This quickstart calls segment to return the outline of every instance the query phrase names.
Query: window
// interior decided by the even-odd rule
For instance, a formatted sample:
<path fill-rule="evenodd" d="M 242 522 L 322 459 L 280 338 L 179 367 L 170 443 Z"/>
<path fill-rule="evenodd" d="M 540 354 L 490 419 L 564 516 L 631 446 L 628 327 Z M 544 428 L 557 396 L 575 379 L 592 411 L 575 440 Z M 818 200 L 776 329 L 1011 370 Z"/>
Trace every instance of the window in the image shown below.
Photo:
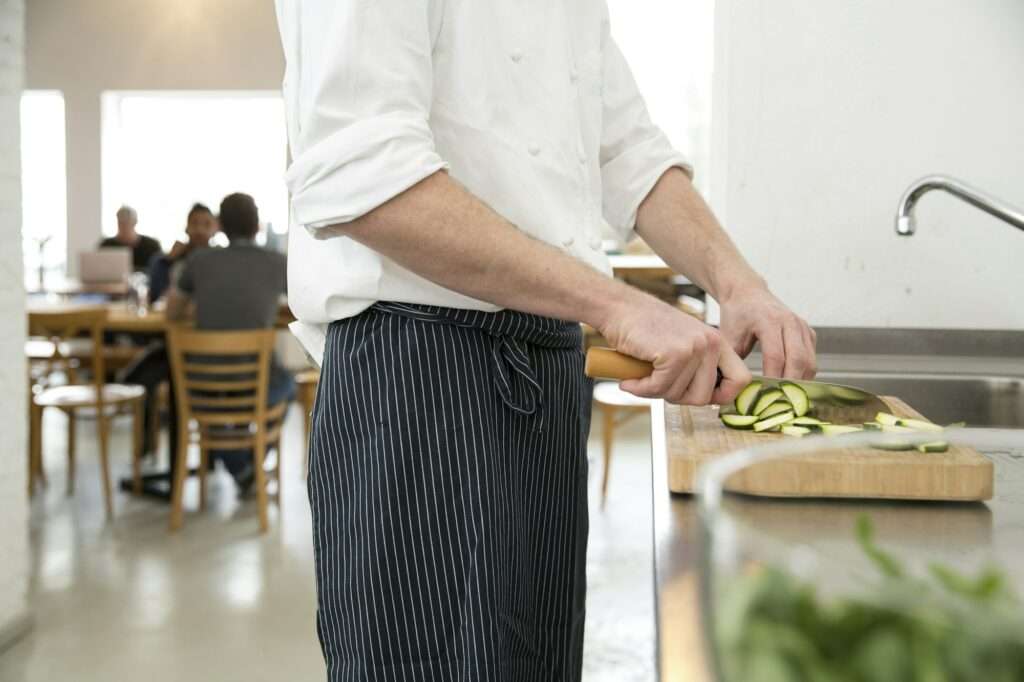
<path fill-rule="evenodd" d="M 711 101 L 714 21 L 714 0 L 682 0 L 675 2 L 660 0 L 608 0 L 612 32 L 631 67 L 655 123 L 663 129 L 674 145 L 688 157 L 695 167 L 695 185 L 703 191 L 707 191 L 709 178 Z"/>
<path fill-rule="evenodd" d="M 271 240 L 288 230 L 288 199 L 283 177 L 287 160 L 287 145 L 283 103 L 278 93 L 248 92 L 108 92 L 103 95 L 103 233 L 108 236 L 116 233 L 116 211 L 120 205 L 131 205 L 139 214 L 138 232 L 157 238 L 166 249 L 183 236 L 188 209 L 196 202 L 206 203 L 216 214 L 221 198 L 233 192 L 245 192 L 255 197 L 264 227 L 272 225 Z"/>
<path fill-rule="evenodd" d="M 59 91 L 27 91 L 22 94 L 20 106 L 21 128 L 22 234 L 26 286 L 30 289 L 38 288 L 41 276 L 63 274 L 66 258 L 67 224 L 67 187 L 64 97 Z"/>

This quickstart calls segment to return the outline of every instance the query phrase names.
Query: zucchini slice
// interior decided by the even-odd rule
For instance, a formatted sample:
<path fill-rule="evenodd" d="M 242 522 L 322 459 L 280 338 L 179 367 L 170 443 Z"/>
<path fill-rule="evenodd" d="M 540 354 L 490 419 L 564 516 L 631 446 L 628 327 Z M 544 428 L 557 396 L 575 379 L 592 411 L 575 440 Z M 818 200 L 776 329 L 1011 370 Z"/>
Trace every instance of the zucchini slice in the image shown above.
<path fill-rule="evenodd" d="M 880 412 L 876 414 L 875 421 L 883 425 L 888 425 L 893 426 L 898 425 L 900 418 L 888 413 Z"/>
<path fill-rule="evenodd" d="M 911 428 L 899 425 L 891 425 L 883 424 L 881 427 L 881 431 L 887 433 L 914 433 L 917 431 Z"/>
<path fill-rule="evenodd" d="M 945 428 L 949 429 L 964 428 L 967 426 L 967 422 L 961 421 L 949 424 Z"/>
<path fill-rule="evenodd" d="M 755 432 L 762 432 L 777 429 L 795 417 L 791 411 L 787 411 L 787 412 L 762 420 L 754 424 L 753 428 Z"/>
<path fill-rule="evenodd" d="M 759 418 L 753 415 L 725 414 L 721 414 L 720 417 L 721 421 L 728 427 L 736 429 L 747 429 L 753 426 L 757 422 Z"/>
<path fill-rule="evenodd" d="M 785 394 L 780 389 L 771 389 L 761 394 L 757 400 L 752 410 L 753 414 L 759 415 L 774 403 L 784 398 Z"/>
<path fill-rule="evenodd" d="M 783 392 L 786 398 L 792 406 L 793 410 L 797 417 L 802 417 L 807 414 L 810 406 L 810 402 L 807 392 L 799 385 L 787 382 L 780 385 L 780 388 Z"/>
<path fill-rule="evenodd" d="M 736 411 L 743 415 L 750 415 L 750 408 L 754 406 L 754 401 L 757 397 L 757 394 L 761 392 L 761 381 L 751 381 L 740 393 L 736 398 Z"/>
<path fill-rule="evenodd" d="M 902 442 L 893 442 L 891 443 L 877 444 L 872 447 L 875 449 L 889 451 L 904 451 L 913 450 L 914 448 L 913 444 Z"/>
<path fill-rule="evenodd" d="M 912 429 L 916 431 L 936 431 L 940 432 L 944 430 L 942 426 L 926 421 L 908 418 L 906 419 L 900 419 L 898 425 Z"/>
<path fill-rule="evenodd" d="M 784 400 L 778 400 L 757 415 L 758 420 L 762 420 L 786 412 L 791 411 L 792 407 Z"/>
<path fill-rule="evenodd" d="M 937 441 L 918 445 L 916 449 L 922 453 L 939 453 L 948 451 L 949 447 L 949 443 L 942 441 Z"/>
<path fill-rule="evenodd" d="M 822 424 L 821 429 L 822 433 L 827 436 L 835 436 L 858 432 L 864 430 L 860 427 L 854 426 L 827 424 Z"/>
<path fill-rule="evenodd" d="M 882 424 L 876 421 L 866 422 L 863 425 L 864 430 L 877 431 L 881 431 L 883 427 Z"/>
<path fill-rule="evenodd" d="M 794 418 L 790 423 L 791 425 L 815 428 L 819 427 L 823 425 L 830 424 L 830 422 L 823 421 L 813 417 L 805 416 Z"/>
<path fill-rule="evenodd" d="M 796 437 L 802 437 L 811 433 L 811 429 L 805 427 L 799 426 L 788 425 L 782 427 L 781 431 L 784 435 Z"/>

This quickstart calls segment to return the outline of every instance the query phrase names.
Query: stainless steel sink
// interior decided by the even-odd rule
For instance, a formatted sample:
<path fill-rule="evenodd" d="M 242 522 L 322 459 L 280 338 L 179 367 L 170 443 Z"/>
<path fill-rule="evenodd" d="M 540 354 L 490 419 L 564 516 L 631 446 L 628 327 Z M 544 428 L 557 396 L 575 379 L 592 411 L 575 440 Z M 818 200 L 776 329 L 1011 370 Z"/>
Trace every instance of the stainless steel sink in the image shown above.
<path fill-rule="evenodd" d="M 818 380 L 856 386 L 880 395 L 895 396 L 905 401 L 931 420 L 942 424 L 963 421 L 972 427 L 1024 428 L 1024 378 L 1014 378 L 987 376 L 932 374 L 895 374 L 840 372 L 821 372 Z"/>

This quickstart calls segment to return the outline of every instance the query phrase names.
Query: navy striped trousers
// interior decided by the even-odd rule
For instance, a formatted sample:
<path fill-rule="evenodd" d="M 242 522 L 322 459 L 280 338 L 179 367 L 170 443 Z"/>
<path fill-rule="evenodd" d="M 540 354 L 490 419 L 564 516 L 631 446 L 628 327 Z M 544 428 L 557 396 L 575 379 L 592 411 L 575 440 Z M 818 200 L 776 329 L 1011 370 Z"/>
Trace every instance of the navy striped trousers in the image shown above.
<path fill-rule="evenodd" d="M 314 415 L 308 485 L 312 512 L 318 595 L 317 627 L 331 682 L 382 681 L 576 682 L 580 679 L 585 610 L 585 560 L 588 528 L 586 442 L 589 426 L 591 383 L 584 378 L 579 325 L 511 311 L 493 313 L 380 302 L 362 314 L 330 325 Z"/>

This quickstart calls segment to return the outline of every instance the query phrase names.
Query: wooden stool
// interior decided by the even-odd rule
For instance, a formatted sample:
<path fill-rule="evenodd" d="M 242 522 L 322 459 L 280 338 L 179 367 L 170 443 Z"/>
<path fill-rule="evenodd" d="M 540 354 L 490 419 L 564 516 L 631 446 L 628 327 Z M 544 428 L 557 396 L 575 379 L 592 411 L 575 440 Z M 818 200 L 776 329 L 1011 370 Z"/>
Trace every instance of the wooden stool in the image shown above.
<path fill-rule="evenodd" d="M 601 407 L 603 422 L 603 467 L 601 489 L 601 506 L 604 507 L 608 486 L 612 448 L 615 428 L 640 414 L 649 412 L 651 400 L 637 397 L 620 389 L 617 382 L 599 382 L 594 386 L 593 401 Z"/>
<path fill-rule="evenodd" d="M 114 516 L 108 457 L 110 419 L 122 414 L 131 414 L 134 418 L 134 443 L 132 461 L 133 492 L 141 492 L 141 453 L 144 389 L 140 386 L 107 383 L 102 328 L 107 312 L 99 307 L 79 310 L 29 313 L 29 333 L 48 341 L 54 353 L 50 360 L 58 365 L 68 360 L 62 352 L 70 340 L 76 340 L 83 333 L 91 339 L 89 360 L 82 359 L 82 366 L 91 370 L 91 383 L 54 386 L 31 393 L 30 416 L 30 442 L 28 468 L 28 493 L 33 494 L 36 480 L 45 482 L 42 460 L 43 413 L 46 408 L 59 408 L 68 418 L 68 448 L 67 493 L 72 494 L 74 488 L 76 447 L 75 428 L 76 417 L 84 413 L 96 414 L 99 440 L 99 456 L 106 514 L 108 519 Z M 30 358 L 32 350 L 27 348 Z"/>

